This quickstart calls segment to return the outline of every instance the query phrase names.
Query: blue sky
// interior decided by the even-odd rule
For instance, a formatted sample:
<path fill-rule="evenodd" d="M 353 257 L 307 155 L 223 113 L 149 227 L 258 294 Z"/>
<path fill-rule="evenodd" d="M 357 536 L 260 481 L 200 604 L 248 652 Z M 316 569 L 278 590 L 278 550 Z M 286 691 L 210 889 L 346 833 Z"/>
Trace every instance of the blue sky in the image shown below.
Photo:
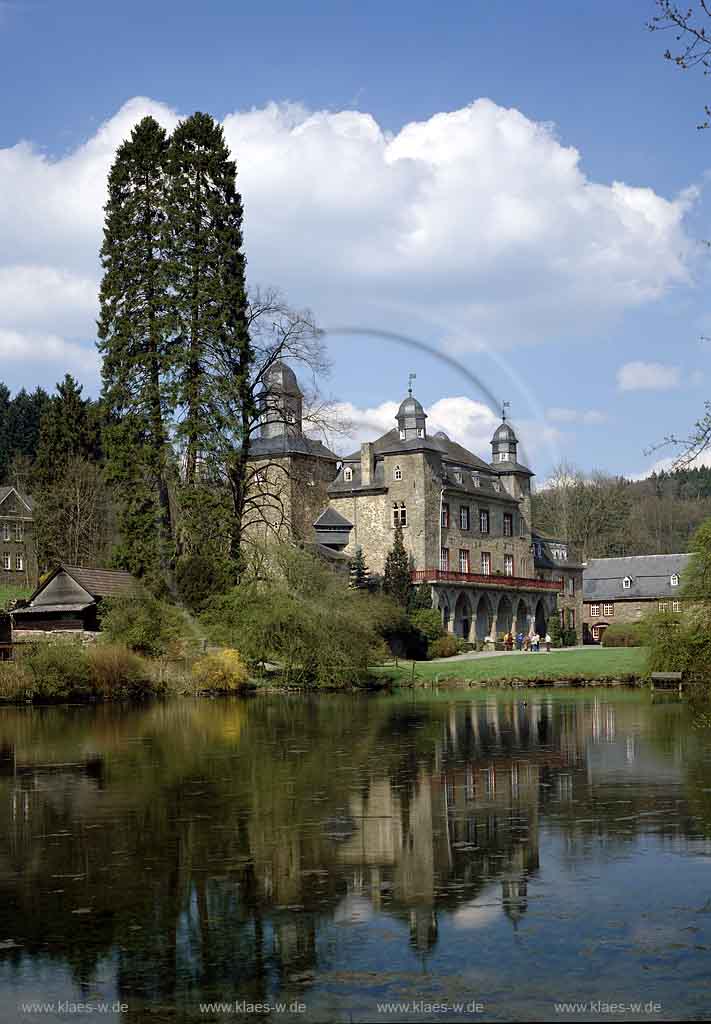
<path fill-rule="evenodd" d="M 509 399 L 531 463 L 541 479 L 559 458 L 620 473 L 640 474 L 658 459 L 643 452 L 667 433 L 689 429 L 709 392 L 711 315 L 707 309 L 709 214 L 710 133 L 696 131 L 710 87 L 700 72 L 680 72 L 661 58 L 670 34 L 648 33 L 644 24 L 655 12 L 654 0 L 633 0 L 616 8 L 612 19 L 597 3 L 452 3 L 441 9 L 423 3 L 287 4 L 147 2 L 106 5 L 68 2 L 0 2 L 0 90 L 5 100 L 0 127 L 0 374 L 11 386 L 52 385 L 68 365 L 93 393 L 98 387 L 92 332 L 103 181 L 112 149 L 144 112 L 153 112 L 167 124 L 200 108 L 224 120 L 243 186 L 250 283 L 280 285 L 294 306 L 310 305 L 321 324 L 362 326 L 406 333 L 454 355 L 497 396 Z M 334 370 L 325 390 L 345 403 L 362 436 L 385 428 L 412 372 L 432 422 L 480 450 L 495 420 L 470 382 L 432 358 L 378 338 L 338 337 L 330 341 Z"/>

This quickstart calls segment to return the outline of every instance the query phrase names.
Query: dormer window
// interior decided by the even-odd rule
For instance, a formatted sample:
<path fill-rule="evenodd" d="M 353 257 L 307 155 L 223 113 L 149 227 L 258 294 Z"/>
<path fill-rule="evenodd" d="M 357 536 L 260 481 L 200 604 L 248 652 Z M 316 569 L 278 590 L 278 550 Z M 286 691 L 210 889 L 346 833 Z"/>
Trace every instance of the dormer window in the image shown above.
<path fill-rule="evenodd" d="M 347 466 L 344 470 L 344 481 L 350 482 L 353 478 L 353 469 Z"/>
<path fill-rule="evenodd" d="M 393 473 L 394 480 L 398 480 L 398 481 L 402 479 L 402 474 L 401 469 L 399 465 L 396 465 L 394 471 L 394 475 Z"/>
<path fill-rule="evenodd" d="M 623 589 L 630 589 L 631 587 L 632 581 L 630 577 L 626 576 L 622 581 Z"/>
<path fill-rule="evenodd" d="M 477 472 L 472 472 L 471 475 L 472 482 L 474 487 L 480 487 L 481 483 L 480 477 Z"/>
<path fill-rule="evenodd" d="M 424 436 L 424 428 L 418 426 L 417 431 L 417 437 L 419 438 L 423 438 Z"/>
<path fill-rule="evenodd" d="M 460 470 L 455 470 L 453 475 L 454 477 L 455 482 L 460 483 L 462 482 L 462 474 Z"/>
<path fill-rule="evenodd" d="M 670 581 L 670 585 L 673 587 L 677 587 L 679 584 L 679 575 L 675 573 L 671 575 Z"/>
<path fill-rule="evenodd" d="M 500 492 L 501 488 L 501 484 L 497 481 L 493 481 L 492 485 L 495 492 Z"/>
<path fill-rule="evenodd" d="M 406 432 L 402 427 L 399 431 L 399 435 L 401 441 L 406 439 Z"/>

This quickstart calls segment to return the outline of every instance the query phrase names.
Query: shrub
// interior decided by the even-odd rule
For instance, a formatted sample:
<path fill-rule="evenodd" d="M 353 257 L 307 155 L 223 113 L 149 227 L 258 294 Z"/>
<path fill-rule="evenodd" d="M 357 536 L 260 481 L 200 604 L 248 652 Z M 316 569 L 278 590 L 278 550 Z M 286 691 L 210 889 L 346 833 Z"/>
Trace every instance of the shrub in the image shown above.
<path fill-rule="evenodd" d="M 32 677 L 28 669 L 20 663 L 13 661 L 0 662 L 0 698 L 8 700 L 25 700 L 31 698 L 32 690 Z"/>
<path fill-rule="evenodd" d="M 182 641 L 198 636 L 194 625 L 182 610 L 158 599 L 143 589 L 134 594 L 124 595 L 107 600 L 102 608 L 101 629 L 107 641 L 124 646 L 137 653 L 151 657 L 158 657 L 181 653 Z"/>
<path fill-rule="evenodd" d="M 416 610 L 409 617 L 412 624 L 424 637 L 429 645 L 443 636 L 444 632 L 442 625 L 441 615 L 439 611 L 434 608 Z"/>
<path fill-rule="evenodd" d="M 139 699 L 158 692 L 160 688 L 153 680 L 149 666 L 144 659 L 123 645 L 116 644 L 100 643 L 87 650 L 93 687 L 96 693 L 108 699 Z"/>
<path fill-rule="evenodd" d="M 309 553 L 289 546 L 275 544 L 268 563 L 263 568 L 267 578 L 243 583 L 209 602 L 201 620 L 208 634 L 215 642 L 239 649 L 244 660 L 253 667 L 271 661 L 279 666 L 284 682 L 290 685 L 341 687 L 366 683 L 373 650 L 395 620 L 406 619 L 402 613 L 393 614 L 391 602 L 365 591 L 350 589 L 346 578 Z"/>
<path fill-rule="evenodd" d="M 569 647 L 576 646 L 578 642 L 578 638 L 576 630 L 573 628 L 564 628 L 561 633 L 561 643 L 563 647 Z"/>
<path fill-rule="evenodd" d="M 248 681 L 248 670 L 239 652 L 234 649 L 228 648 L 219 652 L 204 655 L 195 662 L 192 667 L 192 677 L 199 691 L 226 692 L 233 692 L 243 688 Z"/>
<path fill-rule="evenodd" d="M 613 623 L 604 630 L 601 642 L 603 647 L 633 647 L 642 646 L 644 642 L 644 627 L 642 623 Z"/>
<path fill-rule="evenodd" d="M 457 638 L 448 634 L 444 634 L 429 645 L 428 654 L 433 658 L 445 658 L 450 657 L 459 653 L 459 645 Z"/>
<path fill-rule="evenodd" d="M 94 691 L 91 670 L 87 651 L 79 644 L 69 641 L 53 643 L 41 642 L 33 644 L 22 654 L 21 667 L 27 671 L 30 681 L 30 688 L 26 695 L 28 699 L 55 700 L 63 700 L 91 695 Z"/>

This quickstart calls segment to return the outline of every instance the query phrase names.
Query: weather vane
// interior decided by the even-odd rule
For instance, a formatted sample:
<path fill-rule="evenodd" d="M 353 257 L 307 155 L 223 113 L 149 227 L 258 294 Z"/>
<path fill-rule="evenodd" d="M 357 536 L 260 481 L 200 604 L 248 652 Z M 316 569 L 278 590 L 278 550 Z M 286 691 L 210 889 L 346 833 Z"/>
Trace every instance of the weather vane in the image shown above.
<path fill-rule="evenodd" d="M 502 406 L 502 420 L 506 422 L 506 412 L 507 408 L 510 408 L 510 401 L 503 401 Z"/>
<path fill-rule="evenodd" d="M 416 378 L 416 373 L 409 373 L 408 380 L 408 394 L 412 397 L 412 383 Z"/>

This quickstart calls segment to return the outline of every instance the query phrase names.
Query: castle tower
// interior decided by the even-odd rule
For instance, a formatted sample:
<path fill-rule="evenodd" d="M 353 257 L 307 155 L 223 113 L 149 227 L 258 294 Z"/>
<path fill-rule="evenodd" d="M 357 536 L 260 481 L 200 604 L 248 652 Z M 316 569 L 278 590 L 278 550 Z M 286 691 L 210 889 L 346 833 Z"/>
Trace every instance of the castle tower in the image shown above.
<path fill-rule="evenodd" d="M 302 435 L 303 397 L 293 370 L 280 360 L 276 360 L 264 375 L 264 386 L 261 397 L 262 405 L 260 435 L 264 440 L 286 436 L 297 437 Z"/>
<path fill-rule="evenodd" d="M 404 399 L 399 408 L 396 417 L 399 433 L 399 437 L 401 441 L 417 438 L 422 439 L 426 438 L 426 428 L 425 423 L 427 416 L 420 402 L 413 397 L 411 385 L 408 390 L 408 397 Z"/>
<path fill-rule="evenodd" d="M 530 469 L 518 462 L 518 439 L 512 425 L 507 421 L 506 410 L 508 403 L 504 403 L 502 410 L 502 421 L 494 433 L 491 441 L 492 455 L 491 465 L 497 472 L 504 487 L 519 503 L 521 522 L 518 532 L 519 539 L 526 539 L 530 546 L 531 540 L 531 479 L 534 475 Z M 527 571 L 532 571 L 532 564 L 527 566 Z"/>

